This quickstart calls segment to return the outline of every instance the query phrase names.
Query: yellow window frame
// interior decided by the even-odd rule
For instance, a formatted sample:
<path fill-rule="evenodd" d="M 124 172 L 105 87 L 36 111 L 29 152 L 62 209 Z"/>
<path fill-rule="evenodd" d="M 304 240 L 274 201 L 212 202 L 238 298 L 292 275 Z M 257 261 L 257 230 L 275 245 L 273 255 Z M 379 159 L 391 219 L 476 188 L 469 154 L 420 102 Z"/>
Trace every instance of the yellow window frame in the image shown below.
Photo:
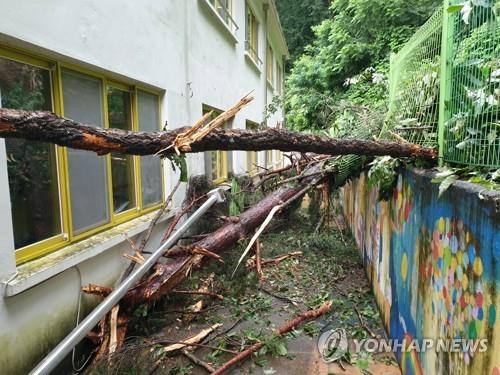
<path fill-rule="evenodd" d="M 111 159 L 110 154 L 106 155 L 108 208 L 110 217 L 109 222 L 74 236 L 71 214 L 71 203 L 69 185 L 68 155 L 66 147 L 54 146 L 56 151 L 57 183 L 59 198 L 61 229 L 61 234 L 15 250 L 16 265 L 18 265 L 55 251 L 70 244 L 74 243 L 120 224 L 157 209 L 162 206 L 165 195 L 165 183 L 163 173 L 163 163 L 160 164 L 162 178 L 161 179 L 161 202 L 151 206 L 143 207 L 142 200 L 140 157 L 134 155 L 133 160 L 136 207 L 118 214 L 114 213 L 112 194 L 112 184 Z M 102 108 L 104 119 L 103 128 L 109 128 L 109 120 L 107 110 L 107 88 L 110 86 L 129 91 L 131 95 L 132 130 L 138 130 L 138 111 L 137 92 L 141 91 L 155 95 L 157 100 L 159 119 L 158 129 L 160 131 L 162 114 L 161 105 L 161 92 L 137 85 L 131 85 L 111 79 L 104 75 L 80 66 L 50 59 L 32 53 L 28 51 L 0 46 L 0 57 L 41 68 L 50 70 L 52 103 L 53 111 L 57 114 L 64 116 L 64 109 L 61 74 L 63 68 L 99 79 L 102 84 Z"/>
<path fill-rule="evenodd" d="M 258 153 L 254 151 L 248 151 L 246 152 L 247 162 L 247 171 L 250 176 L 254 176 L 257 172 L 258 160 Z M 250 120 L 246 120 L 246 130 L 249 130 L 254 131 L 258 130 L 259 124 Z"/>
<path fill-rule="evenodd" d="M 215 163 L 216 168 L 215 173 L 215 179 L 211 180 L 216 185 L 224 183 L 228 180 L 228 168 L 229 160 L 227 151 L 217 150 L 219 151 L 211 151 L 210 156 L 212 159 L 215 155 L 216 160 Z M 202 109 L 202 113 L 205 114 L 211 111 L 213 112 L 212 118 L 214 118 L 224 112 L 214 107 L 203 105 Z M 221 127 L 224 128 L 228 126 L 228 123 Z M 212 176 L 214 175 L 214 171 L 212 169 Z"/>

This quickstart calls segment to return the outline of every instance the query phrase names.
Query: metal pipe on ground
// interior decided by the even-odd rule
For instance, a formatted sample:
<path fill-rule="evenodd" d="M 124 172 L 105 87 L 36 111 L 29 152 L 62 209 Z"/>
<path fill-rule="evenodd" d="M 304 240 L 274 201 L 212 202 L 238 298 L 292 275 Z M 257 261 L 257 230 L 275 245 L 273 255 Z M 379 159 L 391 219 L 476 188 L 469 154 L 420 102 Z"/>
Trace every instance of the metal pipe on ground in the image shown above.
<path fill-rule="evenodd" d="M 146 273 L 159 259 L 163 254 L 179 240 L 186 230 L 198 220 L 213 204 L 224 201 L 224 197 L 220 188 L 212 191 L 208 194 L 208 198 L 203 205 L 188 218 L 149 258 L 127 278 L 107 297 L 66 337 L 29 373 L 32 375 L 48 375 L 71 351 L 102 318 L 114 307 L 133 285 L 141 279 Z"/>

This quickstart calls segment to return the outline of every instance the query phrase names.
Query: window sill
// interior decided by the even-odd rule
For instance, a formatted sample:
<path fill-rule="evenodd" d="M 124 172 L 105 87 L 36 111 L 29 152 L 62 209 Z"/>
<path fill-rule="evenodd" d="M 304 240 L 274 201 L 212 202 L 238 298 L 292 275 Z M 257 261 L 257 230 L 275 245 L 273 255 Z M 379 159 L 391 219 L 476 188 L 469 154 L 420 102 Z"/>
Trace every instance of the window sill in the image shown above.
<path fill-rule="evenodd" d="M 236 35 L 238 28 L 237 24 L 236 26 L 235 24 L 236 29 L 237 30 L 233 31 L 219 14 L 215 8 L 210 4 L 209 0 L 198 0 L 207 8 L 214 18 L 216 18 L 218 22 L 222 27 L 227 35 L 228 35 L 235 44 L 238 43 L 237 35 Z"/>
<path fill-rule="evenodd" d="M 50 278 L 74 266 L 100 254 L 121 243 L 127 241 L 126 236 L 132 237 L 146 230 L 156 214 L 156 211 L 149 213 L 127 222 L 116 226 L 107 231 L 103 232 L 74 244 L 65 247 L 55 252 L 41 258 L 28 262 L 17 267 L 17 273 L 15 277 L 6 284 L 4 296 L 13 296 L 41 283 Z M 176 210 L 170 210 L 162 216 L 159 222 L 162 222 L 174 216 Z"/>
<path fill-rule="evenodd" d="M 252 57 L 248 51 L 245 51 L 245 58 L 246 60 L 259 75 L 262 73 L 261 67 Z"/>

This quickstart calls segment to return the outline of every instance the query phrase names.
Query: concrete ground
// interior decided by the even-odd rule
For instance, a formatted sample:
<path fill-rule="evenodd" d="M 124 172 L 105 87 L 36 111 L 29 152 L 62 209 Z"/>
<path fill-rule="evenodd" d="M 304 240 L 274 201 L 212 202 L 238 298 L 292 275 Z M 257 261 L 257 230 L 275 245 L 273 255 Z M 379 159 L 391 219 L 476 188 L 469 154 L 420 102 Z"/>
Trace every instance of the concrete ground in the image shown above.
<path fill-rule="evenodd" d="M 393 355 L 378 356 L 352 350 L 339 361 L 329 364 L 324 361 L 318 349 L 318 338 L 323 330 L 341 328 L 345 330 L 348 339 L 363 339 L 374 335 L 386 337 L 360 257 L 353 242 L 340 226 L 326 220 L 325 225 L 320 231 L 316 231 L 317 218 L 312 219 L 310 213 L 301 211 L 284 220 L 276 222 L 262 237 L 263 258 L 270 259 L 283 254 L 300 251 L 304 254 L 264 268 L 264 280 L 259 283 L 254 270 L 242 264 L 233 278 L 231 274 L 247 242 L 240 244 L 224 255 L 224 263 L 211 262 L 195 273 L 177 289 L 195 290 L 212 278 L 208 289 L 225 297 L 223 301 L 197 296 L 173 295 L 149 312 L 138 314 L 135 324 L 136 332 L 130 332 L 134 337 L 114 362 L 114 368 L 93 368 L 89 373 L 152 374 L 207 374 L 206 370 L 190 361 L 183 354 L 165 355 L 162 351 L 165 344 L 160 340 L 183 341 L 217 322 L 223 325 L 201 343 L 210 347 L 198 347 L 191 351 L 194 356 L 216 368 L 233 357 L 224 350 L 240 351 L 259 340 L 266 343 L 264 349 L 248 360 L 233 368 L 228 374 L 284 374 L 288 375 L 321 374 L 377 374 L 384 375 L 401 374 Z M 315 308 L 327 300 L 333 300 L 331 311 L 315 321 L 303 325 L 293 332 L 280 339 L 273 339 L 272 331 L 302 311 Z M 203 311 L 193 314 L 182 314 L 188 307 L 203 299 Z"/>

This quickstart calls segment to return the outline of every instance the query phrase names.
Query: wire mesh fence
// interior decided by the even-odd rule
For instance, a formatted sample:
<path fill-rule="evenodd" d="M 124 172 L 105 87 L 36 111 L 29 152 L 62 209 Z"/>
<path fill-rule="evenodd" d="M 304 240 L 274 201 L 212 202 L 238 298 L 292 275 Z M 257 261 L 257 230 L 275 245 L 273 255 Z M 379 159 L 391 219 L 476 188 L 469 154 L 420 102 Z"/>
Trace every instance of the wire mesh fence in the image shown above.
<path fill-rule="evenodd" d="M 444 160 L 451 163 L 496 167 L 500 166 L 500 110 L 499 106 L 500 94 L 500 29 L 497 11 L 500 1 L 484 0 L 451 6 L 447 42 L 450 47 L 449 67 L 450 71 L 443 83 L 448 87 L 445 112 L 443 152 Z"/>
<path fill-rule="evenodd" d="M 382 139 L 389 139 L 402 138 L 410 142 L 430 147 L 437 147 L 439 111 L 441 39 L 442 35 L 443 10 L 439 9 L 434 14 L 407 43 L 397 55 L 392 56 L 391 61 L 389 111 L 381 136 Z"/>
<path fill-rule="evenodd" d="M 389 111 L 380 138 L 389 140 L 402 139 L 429 147 L 439 147 L 442 160 L 451 164 L 481 166 L 495 168 L 500 167 L 500 28 L 499 22 L 500 0 L 481 0 L 459 1 L 444 0 L 444 4 L 415 34 L 399 53 L 391 58 Z"/>

